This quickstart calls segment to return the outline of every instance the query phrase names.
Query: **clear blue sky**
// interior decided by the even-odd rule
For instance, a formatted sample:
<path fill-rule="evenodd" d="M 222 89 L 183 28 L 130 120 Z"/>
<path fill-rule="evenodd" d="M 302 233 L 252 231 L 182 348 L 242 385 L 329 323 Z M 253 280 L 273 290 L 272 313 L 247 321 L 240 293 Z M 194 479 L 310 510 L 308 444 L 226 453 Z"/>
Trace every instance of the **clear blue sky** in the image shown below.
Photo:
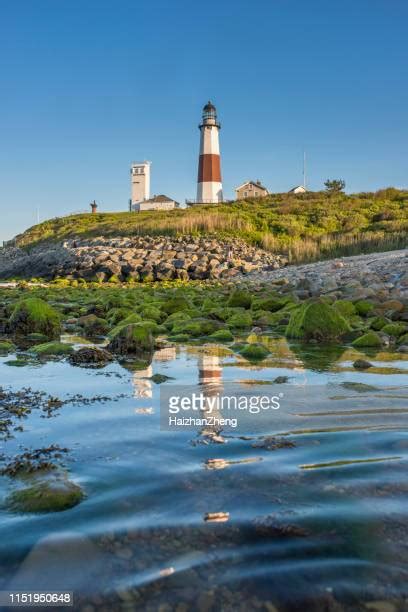
<path fill-rule="evenodd" d="M 408 36 L 408 3 L 404 0 L 210 0 L 199 2 L 189 0 L 11 0 L 2 3 L 0 13 L 0 239 L 7 239 L 34 223 L 39 206 L 41 219 L 87 209 L 94 198 L 100 203 L 100 210 L 126 210 L 129 193 L 129 165 L 132 160 L 152 160 L 152 193 L 165 193 L 181 201 L 195 195 L 199 133 L 197 128 L 203 104 L 210 98 L 217 105 L 222 126 L 221 145 L 225 196 L 232 197 L 234 186 L 249 178 L 260 179 L 273 191 L 284 191 L 301 182 L 302 150 L 307 150 L 310 188 L 319 189 L 326 178 L 345 178 L 348 191 L 373 190 L 387 185 L 408 186 Z"/>

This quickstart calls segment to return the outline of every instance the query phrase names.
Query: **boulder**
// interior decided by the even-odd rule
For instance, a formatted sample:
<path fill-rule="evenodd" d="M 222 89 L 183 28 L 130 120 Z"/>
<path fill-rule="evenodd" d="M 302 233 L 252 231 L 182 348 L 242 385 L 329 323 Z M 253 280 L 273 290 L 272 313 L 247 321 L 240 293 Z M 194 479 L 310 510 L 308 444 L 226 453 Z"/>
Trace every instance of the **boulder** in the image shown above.
<path fill-rule="evenodd" d="M 228 300 L 227 305 L 230 307 L 241 307 L 247 309 L 251 308 L 252 300 L 252 295 L 247 291 L 238 289 L 233 292 Z"/>
<path fill-rule="evenodd" d="M 11 352 L 14 352 L 16 348 L 14 344 L 12 342 L 8 341 L 0 341 L 0 355 L 6 355 Z"/>
<path fill-rule="evenodd" d="M 332 306 L 322 301 L 318 300 L 311 302 L 307 302 L 292 311 L 286 331 L 286 337 L 291 338 L 300 339 L 306 341 L 312 340 L 325 341 L 336 341 L 350 331 L 350 325 L 342 315 Z"/>
<path fill-rule="evenodd" d="M 104 319 L 97 316 L 93 314 L 89 314 L 79 318 L 77 323 L 84 331 L 87 336 L 97 336 L 106 334 L 109 330 L 109 326 L 108 322 Z"/>
<path fill-rule="evenodd" d="M 371 331 L 352 341 L 352 345 L 355 347 L 374 347 L 379 348 L 384 344 L 381 338 L 375 331 Z"/>
<path fill-rule="evenodd" d="M 240 355 L 247 359 L 247 360 L 256 362 L 264 359 L 271 353 L 263 344 L 255 343 L 245 344 L 245 346 L 239 350 Z"/>
<path fill-rule="evenodd" d="M 402 335 L 407 332 L 407 327 L 404 323 L 389 323 L 382 327 L 381 332 L 393 337 L 398 337 Z"/>
<path fill-rule="evenodd" d="M 56 341 L 34 345 L 30 348 L 30 352 L 34 354 L 38 357 L 53 356 L 63 356 L 68 355 L 73 352 L 73 348 L 71 344 L 63 343 Z"/>
<path fill-rule="evenodd" d="M 114 353 L 117 353 L 123 355 L 133 355 L 137 356 L 149 354 L 152 354 L 154 349 L 154 341 L 151 326 L 147 325 L 143 323 L 128 324 L 130 325 L 119 326 L 112 334 L 108 349 Z"/>
<path fill-rule="evenodd" d="M 84 497 L 84 493 L 80 486 L 70 480 L 64 475 L 51 473 L 46 477 L 42 476 L 37 478 L 33 478 L 31 483 L 23 488 L 17 489 L 10 494 L 6 501 L 6 505 L 12 512 L 33 513 L 40 513 L 57 512 L 67 510 L 75 506 L 81 502 Z"/>
<path fill-rule="evenodd" d="M 98 547 L 84 535 L 78 532 L 54 531 L 51 535 L 41 538 L 34 546 L 25 558 L 12 579 L 7 585 L 7 591 L 49 591 L 51 584 L 53 591 L 67 591 L 82 592 L 92 590 L 106 561 Z"/>
<path fill-rule="evenodd" d="M 61 329 L 60 317 L 57 311 L 41 298 L 24 298 L 17 303 L 8 322 L 8 326 L 11 332 L 16 335 L 27 335 L 31 333 L 39 333 L 51 339 L 59 337 Z"/>
<path fill-rule="evenodd" d="M 105 349 L 91 346 L 87 346 L 80 349 L 76 351 L 69 356 L 69 362 L 73 365 L 81 365 L 94 364 L 104 365 L 109 362 L 113 360 L 113 356 L 110 352 Z"/>

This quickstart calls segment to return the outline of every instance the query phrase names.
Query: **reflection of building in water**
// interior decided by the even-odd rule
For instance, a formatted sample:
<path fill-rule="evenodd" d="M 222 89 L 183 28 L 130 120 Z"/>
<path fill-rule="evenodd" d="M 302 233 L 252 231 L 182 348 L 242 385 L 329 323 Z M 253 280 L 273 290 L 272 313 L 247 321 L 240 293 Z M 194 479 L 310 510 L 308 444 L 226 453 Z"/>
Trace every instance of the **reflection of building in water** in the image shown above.
<path fill-rule="evenodd" d="M 218 355 L 213 355 L 199 354 L 198 365 L 199 384 L 205 386 L 207 392 L 207 386 L 209 391 L 211 387 L 218 388 L 222 386 L 222 369 L 220 363 L 220 359 Z"/>
<path fill-rule="evenodd" d="M 222 368 L 220 364 L 220 359 L 218 355 L 211 355 L 200 353 L 198 360 L 199 387 L 205 397 L 213 397 L 221 394 L 222 390 Z M 216 440 L 217 435 L 221 432 L 222 427 L 214 425 L 204 427 L 199 434 Z M 221 418 L 222 414 L 214 406 L 212 410 L 204 410 L 201 414 L 202 418 L 206 418 L 211 417 L 217 419 Z"/>
<path fill-rule="evenodd" d="M 157 350 L 154 354 L 154 360 L 157 361 L 162 361 L 164 362 L 174 360 L 176 357 L 176 348 L 177 347 L 173 346 L 172 347 L 168 347 Z"/>
<path fill-rule="evenodd" d="M 133 376 L 133 383 L 134 389 L 133 396 L 136 398 L 152 398 L 153 394 L 152 387 L 152 383 L 149 379 L 153 373 L 152 366 L 149 366 L 145 369 L 136 371 Z"/>

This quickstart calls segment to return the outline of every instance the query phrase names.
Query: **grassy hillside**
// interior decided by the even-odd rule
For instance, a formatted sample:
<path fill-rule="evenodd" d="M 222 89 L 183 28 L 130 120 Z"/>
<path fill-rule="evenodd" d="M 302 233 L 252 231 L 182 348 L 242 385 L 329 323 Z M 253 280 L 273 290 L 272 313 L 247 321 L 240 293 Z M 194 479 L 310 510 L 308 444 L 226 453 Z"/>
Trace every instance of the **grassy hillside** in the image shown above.
<path fill-rule="evenodd" d="M 283 194 L 273 194 L 262 200 L 250 200 L 215 206 L 209 205 L 167 212 L 115 213 L 84 214 L 52 219 L 32 227 L 16 238 L 17 245 L 25 247 L 48 241 L 55 241 L 75 237 L 154 235 L 207 235 L 223 237 L 239 238 L 271 251 L 287 253 L 292 261 L 305 261 L 319 258 L 406 247 L 408 231 L 408 192 L 390 188 L 373 193 L 363 193 L 350 195 L 340 194 L 330 195 L 324 192 L 309 193 L 301 195 Z"/>

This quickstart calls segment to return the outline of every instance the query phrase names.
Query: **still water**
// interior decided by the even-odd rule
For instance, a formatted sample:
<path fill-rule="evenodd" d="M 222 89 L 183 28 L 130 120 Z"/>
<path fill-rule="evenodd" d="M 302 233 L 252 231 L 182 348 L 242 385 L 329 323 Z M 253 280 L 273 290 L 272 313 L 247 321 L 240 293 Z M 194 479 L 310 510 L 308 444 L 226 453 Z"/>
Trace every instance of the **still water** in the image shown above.
<path fill-rule="evenodd" d="M 21 515 L 0 508 L 0 588 L 74 591 L 74 610 L 94 611 L 136 610 L 185 611 L 250 610 L 364 610 L 366 605 L 394 605 L 376 610 L 405 610 L 408 593 L 408 502 L 407 355 L 392 353 L 362 355 L 346 347 L 301 347 L 278 338 L 262 338 L 272 355 L 256 366 L 221 346 L 183 346 L 158 350 L 149 369 L 136 371 L 112 363 L 101 369 L 78 368 L 59 360 L 16 368 L 5 364 L 11 357 L 0 358 L 0 386 L 9 391 L 29 387 L 63 399 L 78 394 L 91 398 L 103 396 L 87 404 L 70 402 L 49 416 L 34 409 L 8 441 L 1 441 L 3 458 L 8 459 L 21 452 L 56 444 L 69 449 L 63 462 L 71 480 L 83 486 L 87 497 L 76 507 L 60 513 Z M 160 393 L 170 385 L 195 385 L 206 393 L 220 393 L 232 387 L 243 394 L 289 395 L 279 409 L 251 415 L 243 414 L 236 429 L 228 427 L 213 439 L 199 428 L 167 431 L 160 428 Z M 16 485 L 5 475 L 0 478 L 0 499 L 4 499 Z M 369 358 L 374 367 L 364 372 L 353 369 L 352 362 L 359 357 Z M 225 513 L 223 522 L 205 521 L 206 513 Z M 160 385 L 149 379 L 156 372 L 172 378 Z M 289 377 L 285 383 L 273 382 L 277 377 Z"/>

